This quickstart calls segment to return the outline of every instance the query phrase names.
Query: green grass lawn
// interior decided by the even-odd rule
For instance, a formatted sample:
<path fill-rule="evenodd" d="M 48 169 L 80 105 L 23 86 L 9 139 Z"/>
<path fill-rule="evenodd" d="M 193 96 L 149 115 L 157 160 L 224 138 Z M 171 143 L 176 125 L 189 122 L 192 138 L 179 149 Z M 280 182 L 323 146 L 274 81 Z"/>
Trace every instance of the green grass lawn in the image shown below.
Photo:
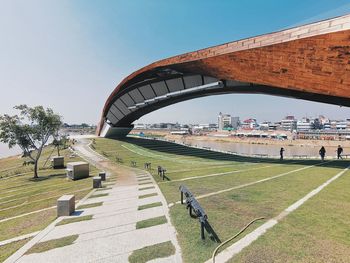
<path fill-rule="evenodd" d="M 198 200 L 207 213 L 210 225 L 222 241 L 237 233 L 242 227 L 256 217 L 265 217 L 266 220 L 257 222 L 239 237 L 239 239 L 269 219 L 275 217 L 290 205 L 298 200 L 349 165 L 349 161 L 336 161 L 320 165 L 320 160 L 286 160 L 281 164 L 279 160 L 244 157 L 191 148 L 166 142 L 129 138 L 123 141 L 104 139 L 96 139 L 95 149 L 117 163 L 116 158 L 121 159 L 123 165 L 130 166 L 131 161 L 135 161 L 138 168 L 143 169 L 144 162 L 152 162 L 152 168 L 150 172 L 158 183 L 169 204 L 180 200 L 179 185 L 185 184 L 195 196 L 212 193 L 275 176 L 285 174 L 275 179 L 220 193 Z M 350 211 L 348 193 L 344 190 L 338 190 L 350 183 L 339 184 L 337 189 L 335 183 L 331 184 L 324 192 L 308 201 L 299 209 L 292 213 L 269 233 L 251 245 L 251 250 L 247 249 L 238 257 L 237 262 L 274 262 L 268 260 L 269 256 L 276 261 L 303 262 L 312 262 L 317 261 L 317 251 L 329 245 L 333 252 L 332 262 L 345 262 L 348 256 L 344 249 L 350 241 L 348 221 L 344 219 Z M 176 204 L 170 208 L 171 220 L 178 233 L 178 238 L 185 262 L 202 262 L 210 258 L 213 251 L 218 244 L 209 238 L 207 232 L 205 241 L 200 239 L 200 226 L 198 220 L 190 217 L 184 205 Z M 162 166 L 167 170 L 166 175 L 169 179 L 163 182 L 157 174 L 157 166 Z M 320 241 L 310 248 L 300 245 L 306 240 L 313 243 L 316 236 Z M 290 251 L 298 252 L 299 257 L 292 257 L 285 251 L 291 247 Z M 327 235 L 328 228 L 337 222 L 332 235 Z M 294 223 L 284 225 L 284 221 L 292 220 L 296 216 Z M 273 242 L 271 240 L 284 233 L 283 242 L 282 237 Z M 315 164 L 319 165 L 302 170 L 294 171 Z M 252 260 L 259 254 L 262 261 Z M 328 192 L 328 196 L 322 199 L 316 199 Z M 301 226 L 308 227 L 310 231 L 303 231 Z M 295 237 L 288 239 L 289 235 L 295 232 Z M 314 213 L 318 214 L 318 220 L 315 219 Z M 303 237 L 305 232 L 309 239 Z M 341 179 L 346 180 L 346 174 Z M 331 202 L 328 198 L 335 200 Z M 314 235 L 313 231 L 318 233 Z M 334 209 L 331 204 L 335 205 Z"/>
<path fill-rule="evenodd" d="M 21 166 L 24 160 L 18 156 L 0 159 L 0 236 L 0 241 L 8 239 L 40 230 L 44 228 L 56 218 L 56 208 L 47 209 L 56 205 L 57 199 L 64 194 L 74 194 L 76 199 L 79 200 L 92 190 L 92 186 L 91 177 L 85 179 L 74 181 L 66 179 L 66 169 L 52 169 L 50 166 L 50 155 L 57 155 L 51 146 L 44 149 L 39 165 L 39 179 L 33 179 L 33 166 Z M 79 157 L 72 157 L 69 150 L 62 150 L 61 155 L 65 157 L 65 163 L 83 160 Z M 92 177 L 97 174 L 99 170 L 90 165 L 90 173 Z M 44 210 L 33 214 L 25 215 L 39 210 Z M 45 167 L 44 166 L 46 159 L 48 161 Z M 1 222 L 1 220 L 11 219 L 6 221 Z"/>
<path fill-rule="evenodd" d="M 11 243 L 3 246 L 0 246 L 0 262 L 4 262 L 6 258 L 7 258 L 10 256 L 20 248 L 26 244 L 26 243 L 30 241 L 30 238 L 26 239 L 14 242 Z"/>
<path fill-rule="evenodd" d="M 347 262 L 350 257 L 350 222 L 349 218 L 350 204 L 350 172 L 348 172 L 340 178 L 328 186 L 316 196 L 308 201 L 304 205 L 284 219 L 276 226 L 270 230 L 262 237 L 256 241 L 250 246 L 242 251 L 237 257 L 229 262 L 280 262 L 282 258 L 284 262 Z"/>

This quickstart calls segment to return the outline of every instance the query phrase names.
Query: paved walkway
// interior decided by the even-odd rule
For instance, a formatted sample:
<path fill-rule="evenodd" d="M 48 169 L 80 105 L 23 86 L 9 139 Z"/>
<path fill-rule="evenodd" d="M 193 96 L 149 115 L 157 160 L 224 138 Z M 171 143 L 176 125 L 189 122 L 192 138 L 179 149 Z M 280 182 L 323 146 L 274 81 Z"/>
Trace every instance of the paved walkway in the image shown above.
<path fill-rule="evenodd" d="M 109 185 L 113 188 L 92 193 L 92 195 L 107 193 L 107 196 L 85 199 L 80 204 L 103 202 L 102 206 L 78 210 L 76 217 L 92 215 L 92 220 L 83 221 L 59 226 L 50 226 L 42 232 L 40 239 L 36 236 L 36 243 L 78 234 L 79 238 L 71 245 L 54 249 L 45 252 L 19 256 L 15 254 L 5 262 L 33 262 L 37 263 L 44 262 L 75 262 L 128 262 L 129 255 L 135 250 L 167 241 L 171 241 L 176 248 L 176 255 L 167 258 L 154 260 L 154 262 L 181 262 L 180 248 L 177 242 L 175 228 L 171 225 L 166 201 L 151 175 L 141 170 L 115 165 L 104 157 L 94 152 L 87 144 L 88 140 L 81 140 L 74 147 L 81 157 L 107 172 L 107 175 L 117 174 L 117 182 Z M 136 229 L 136 222 L 164 215 L 169 223 L 141 229 Z M 161 201 L 162 206 L 147 209 L 138 211 L 138 206 Z M 138 185 L 138 177 L 147 178 L 148 184 Z M 156 192 L 156 196 L 139 199 L 140 195 L 150 194 Z M 140 191 L 140 187 L 154 186 L 154 188 Z"/>

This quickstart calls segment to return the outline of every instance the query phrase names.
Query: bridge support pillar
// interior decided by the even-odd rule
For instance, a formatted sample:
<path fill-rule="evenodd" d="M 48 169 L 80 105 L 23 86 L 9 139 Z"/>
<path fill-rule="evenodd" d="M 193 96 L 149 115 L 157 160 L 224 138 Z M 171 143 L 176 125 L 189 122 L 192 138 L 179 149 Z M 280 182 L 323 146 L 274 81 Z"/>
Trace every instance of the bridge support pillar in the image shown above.
<path fill-rule="evenodd" d="M 102 137 L 114 139 L 122 138 L 126 137 L 133 128 L 133 126 L 127 127 L 113 127 L 107 124 L 105 124 L 102 131 L 101 132 L 100 136 Z"/>

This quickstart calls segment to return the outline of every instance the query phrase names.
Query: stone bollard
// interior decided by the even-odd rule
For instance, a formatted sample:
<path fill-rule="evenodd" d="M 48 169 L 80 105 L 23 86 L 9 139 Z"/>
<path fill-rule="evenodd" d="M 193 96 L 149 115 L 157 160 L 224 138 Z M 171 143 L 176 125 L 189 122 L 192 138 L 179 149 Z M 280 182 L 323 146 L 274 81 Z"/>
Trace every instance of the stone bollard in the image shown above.
<path fill-rule="evenodd" d="M 57 202 L 57 215 L 58 217 L 63 216 L 68 216 L 75 212 L 75 196 L 73 195 L 64 195 L 58 199 Z"/>
<path fill-rule="evenodd" d="M 64 157 L 62 156 L 54 156 L 53 158 L 52 156 L 51 162 L 53 169 L 57 169 L 65 167 L 64 166 Z"/>
<path fill-rule="evenodd" d="M 101 181 L 105 181 L 106 179 L 106 172 L 99 172 L 99 176 L 101 179 Z"/>
<path fill-rule="evenodd" d="M 93 178 L 93 188 L 100 188 L 102 187 L 101 178 L 102 177 L 96 176 L 94 177 Z"/>
<path fill-rule="evenodd" d="M 69 162 L 71 163 L 67 163 L 67 170 L 66 168 L 67 173 L 67 177 L 73 180 L 76 180 L 85 178 L 89 177 L 89 163 L 85 162 Z"/>

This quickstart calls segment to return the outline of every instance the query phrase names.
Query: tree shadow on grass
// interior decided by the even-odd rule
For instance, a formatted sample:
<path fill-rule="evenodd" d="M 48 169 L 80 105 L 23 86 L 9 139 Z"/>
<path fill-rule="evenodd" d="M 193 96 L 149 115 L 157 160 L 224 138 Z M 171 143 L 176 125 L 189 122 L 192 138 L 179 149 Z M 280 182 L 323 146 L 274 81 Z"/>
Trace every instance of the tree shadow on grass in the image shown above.
<path fill-rule="evenodd" d="M 29 178 L 28 180 L 32 182 L 39 182 L 52 179 L 57 178 L 66 178 L 66 174 L 64 173 L 59 173 L 61 174 L 57 174 L 45 175 L 46 176 L 39 175 L 39 177 L 37 178 Z"/>

